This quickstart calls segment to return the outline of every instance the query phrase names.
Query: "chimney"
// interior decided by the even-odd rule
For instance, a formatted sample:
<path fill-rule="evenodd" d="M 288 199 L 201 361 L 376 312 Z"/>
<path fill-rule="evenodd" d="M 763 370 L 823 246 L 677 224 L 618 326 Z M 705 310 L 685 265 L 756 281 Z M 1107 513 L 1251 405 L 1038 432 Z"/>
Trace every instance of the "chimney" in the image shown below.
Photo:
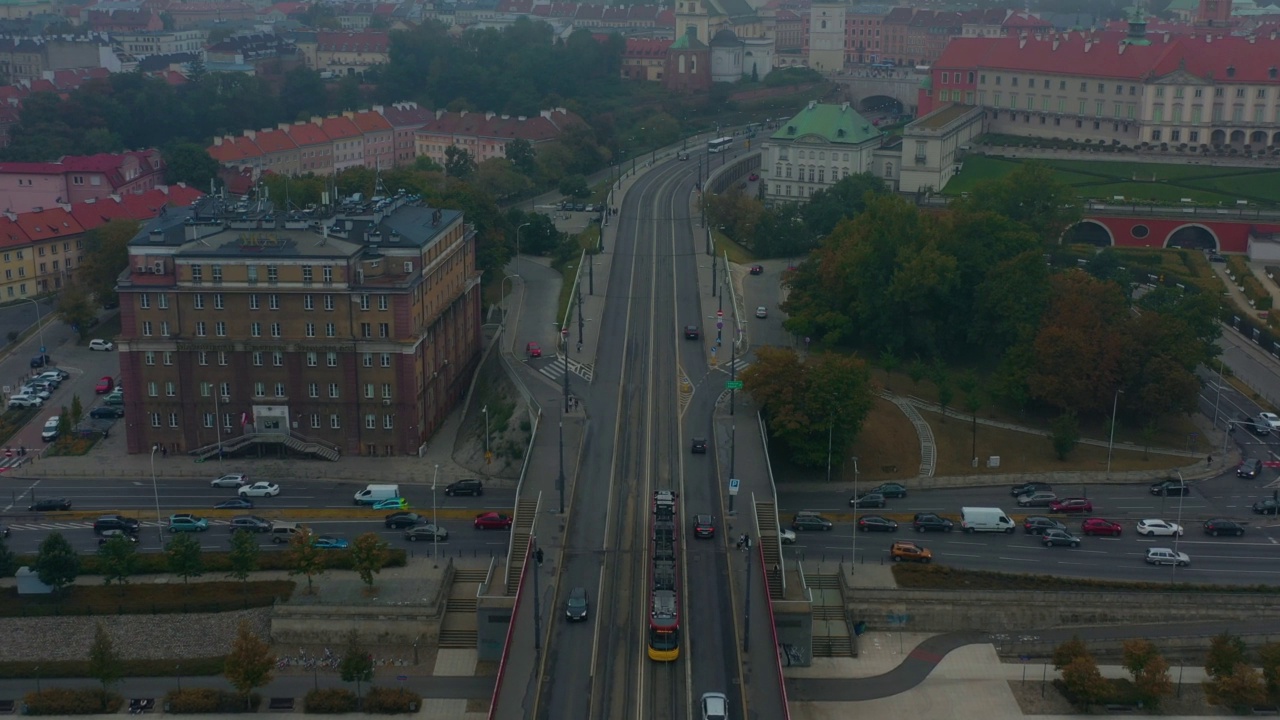
<path fill-rule="evenodd" d="M 485 113 L 485 119 L 488 120 L 492 120 L 495 115 L 496 114 L 491 111 Z"/>
<path fill-rule="evenodd" d="M 1060 43 L 1060 39 L 1056 36 L 1055 36 L 1052 43 L 1052 50 L 1056 51 L 1058 48 Z"/>
<path fill-rule="evenodd" d="M 286 122 L 281 122 L 277 124 L 277 129 L 284 131 L 288 130 L 291 124 Z"/>
<path fill-rule="evenodd" d="M 1084 50 L 1086 53 L 1089 52 L 1093 43 L 1092 38 L 1086 40 L 1084 46 Z"/>
<path fill-rule="evenodd" d="M 1211 34 L 1206 34 L 1205 39 L 1205 43 L 1207 44 L 1211 44 L 1213 40 L 1213 35 Z"/>
<path fill-rule="evenodd" d="M 842 113 L 847 111 L 849 110 L 850 106 L 848 102 L 844 102 L 841 107 L 841 109 Z"/>
<path fill-rule="evenodd" d="M 1020 34 L 1019 39 L 1019 49 L 1024 48 L 1027 42 L 1027 36 L 1025 32 Z"/>
<path fill-rule="evenodd" d="M 342 116 L 349 119 L 354 119 L 355 113 L 356 112 L 348 110 L 343 112 Z"/>
<path fill-rule="evenodd" d="M 251 140 L 256 140 L 256 131 L 252 130 L 245 130 L 243 134 L 247 138 Z"/>
<path fill-rule="evenodd" d="M 223 143 L 223 137 L 219 136 L 215 136 L 213 139 L 213 143 L 214 147 L 220 147 Z"/>
<path fill-rule="evenodd" d="M 1252 35 L 1251 34 L 1248 38 L 1249 43 L 1251 44 L 1255 44 L 1256 40 L 1256 36 Z"/>

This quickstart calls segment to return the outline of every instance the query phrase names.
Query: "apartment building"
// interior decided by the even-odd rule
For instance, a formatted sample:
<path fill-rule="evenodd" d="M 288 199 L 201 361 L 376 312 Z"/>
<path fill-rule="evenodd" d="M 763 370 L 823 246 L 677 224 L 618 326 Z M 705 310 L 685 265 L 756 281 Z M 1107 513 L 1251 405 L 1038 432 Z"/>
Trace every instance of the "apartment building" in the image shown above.
<path fill-rule="evenodd" d="M 177 452 L 264 445 L 276 448 L 314 447 L 318 456 L 334 458 L 338 453 L 380 456 L 415 454 L 463 397 L 481 349 L 481 311 L 474 231 L 458 210 L 426 207 L 415 197 L 402 195 L 354 215 L 325 218 L 320 226 L 282 220 L 265 207 L 254 213 L 210 199 L 188 210 L 158 218 L 129 243 L 130 265 L 119 281 L 122 329 L 119 346 L 129 453 L 146 453 L 155 445 Z"/>
<path fill-rule="evenodd" d="M 165 169 L 160 151 L 152 149 L 114 154 L 105 153 L 91 156 L 66 156 L 56 162 L 0 162 L 0 206 L 11 212 L 22 213 L 66 203 L 77 203 L 93 198 L 143 193 L 163 183 Z"/>
<path fill-rule="evenodd" d="M 583 122 L 579 116 L 562 108 L 542 111 L 537 117 L 501 115 L 493 113 L 481 113 L 438 111 L 415 133 L 416 155 L 430 158 L 442 166 L 446 163 L 446 149 L 452 146 L 466 149 L 477 163 L 496 157 L 505 157 L 505 146 L 514 139 L 525 139 L 535 146 L 554 140 L 568 127 Z"/>

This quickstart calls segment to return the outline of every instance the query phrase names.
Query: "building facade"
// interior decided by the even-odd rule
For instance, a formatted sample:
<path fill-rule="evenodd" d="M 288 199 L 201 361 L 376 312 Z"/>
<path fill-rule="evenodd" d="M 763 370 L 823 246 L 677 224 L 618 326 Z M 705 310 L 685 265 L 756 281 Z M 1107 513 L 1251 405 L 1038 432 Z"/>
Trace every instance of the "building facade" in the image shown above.
<path fill-rule="evenodd" d="M 415 454 L 464 395 L 481 350 L 479 276 L 475 261 L 475 234 L 460 211 L 425 207 L 412 196 L 398 195 L 388 208 L 365 208 L 360 215 L 324 219 L 322 228 L 278 221 L 268 214 L 229 214 L 212 199 L 185 213 L 172 213 L 154 222 L 129 243 L 130 264 L 119 280 L 122 327 L 119 346 L 129 453 L 146 453 L 157 445 L 175 453 L 266 444 L 313 443 L 342 453 L 374 456 Z"/>
<path fill-rule="evenodd" d="M 811 102 L 801 112 L 780 125 L 778 130 L 764 141 L 761 170 L 764 199 L 768 202 L 803 202 L 815 192 L 831 186 L 848 175 L 876 171 L 874 154 L 882 145 L 883 133 L 848 105 L 828 105 Z"/>
<path fill-rule="evenodd" d="M 114 154 L 102 154 L 90 156 L 67 156 L 56 162 L 36 163 L 17 162 L 0 164 L 0 206 L 7 211 L 21 213 L 97 198 L 142 193 L 162 185 L 165 169 L 160 151 L 152 149 Z"/>

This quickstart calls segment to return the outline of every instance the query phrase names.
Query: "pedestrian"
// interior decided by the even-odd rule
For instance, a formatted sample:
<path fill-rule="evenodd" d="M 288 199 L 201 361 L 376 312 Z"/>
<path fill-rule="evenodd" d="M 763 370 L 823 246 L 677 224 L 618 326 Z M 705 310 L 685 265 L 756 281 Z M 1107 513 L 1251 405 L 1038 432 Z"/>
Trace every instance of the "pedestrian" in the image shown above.
<path fill-rule="evenodd" d="M 583 347 L 583 343 L 578 341 L 577 346 L 577 352 L 581 354 Z"/>
<path fill-rule="evenodd" d="M 1211 465 L 1213 461 L 1212 455 L 1208 455 L 1207 457 L 1206 464 Z"/>
<path fill-rule="evenodd" d="M 167 458 L 168 451 L 167 446 L 163 447 L 162 448 L 162 458 Z"/>

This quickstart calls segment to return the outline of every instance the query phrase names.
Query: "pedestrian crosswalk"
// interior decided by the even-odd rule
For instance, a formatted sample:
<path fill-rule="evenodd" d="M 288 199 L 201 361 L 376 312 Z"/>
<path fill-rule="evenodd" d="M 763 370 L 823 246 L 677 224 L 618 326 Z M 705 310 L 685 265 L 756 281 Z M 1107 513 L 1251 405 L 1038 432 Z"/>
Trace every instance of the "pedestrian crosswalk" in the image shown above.
<path fill-rule="evenodd" d="M 743 358 L 738 358 L 729 363 L 723 365 L 721 369 L 726 373 L 737 374 L 741 374 L 746 368 L 750 366 L 750 361 Z"/>
<path fill-rule="evenodd" d="M 57 521 L 35 522 L 7 523 L 6 527 L 13 530 L 72 530 L 91 529 L 94 523 L 88 520 L 83 521 Z M 144 520 L 140 522 L 140 527 L 168 527 L 168 522 L 148 521 Z M 224 526 L 230 526 L 230 521 L 226 519 L 208 519 L 209 527 Z"/>
<path fill-rule="evenodd" d="M 565 371 L 565 356 L 558 355 L 549 363 L 544 365 L 538 369 L 541 374 L 557 382 L 562 381 Z M 572 372 L 588 382 L 593 380 L 593 366 L 569 359 L 569 367 Z"/>
<path fill-rule="evenodd" d="M 0 454 L 0 473 L 8 472 L 10 470 L 16 469 L 25 463 L 28 457 L 16 455 L 12 457 L 5 457 Z"/>

